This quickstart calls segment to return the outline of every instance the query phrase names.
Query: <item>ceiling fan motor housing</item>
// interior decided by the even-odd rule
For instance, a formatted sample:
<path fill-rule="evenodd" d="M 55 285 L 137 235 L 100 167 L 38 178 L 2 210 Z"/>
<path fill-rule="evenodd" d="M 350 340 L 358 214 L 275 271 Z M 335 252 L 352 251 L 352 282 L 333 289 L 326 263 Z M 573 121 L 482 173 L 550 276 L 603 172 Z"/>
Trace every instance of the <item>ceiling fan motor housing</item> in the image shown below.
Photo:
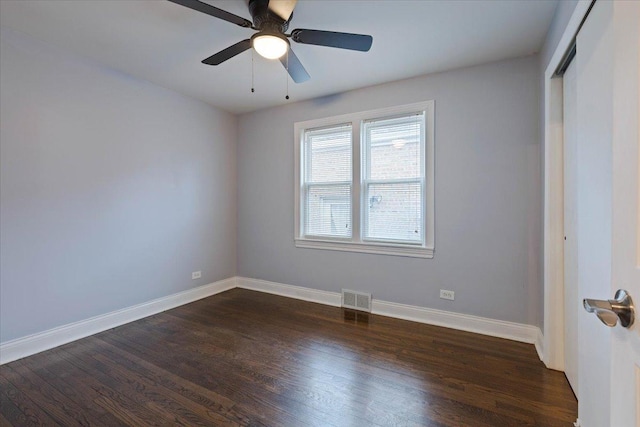
<path fill-rule="evenodd" d="M 283 33 L 287 30 L 293 14 L 286 21 L 269 9 L 269 0 L 249 0 L 249 10 L 253 20 L 253 25 L 256 30 L 276 33 Z"/>

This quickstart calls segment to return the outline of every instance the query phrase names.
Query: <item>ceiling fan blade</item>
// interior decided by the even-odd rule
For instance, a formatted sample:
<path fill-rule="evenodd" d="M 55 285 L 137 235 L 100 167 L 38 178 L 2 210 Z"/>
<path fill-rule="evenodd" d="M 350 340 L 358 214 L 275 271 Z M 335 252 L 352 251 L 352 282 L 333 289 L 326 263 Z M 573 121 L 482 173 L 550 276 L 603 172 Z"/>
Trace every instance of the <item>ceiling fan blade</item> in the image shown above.
<path fill-rule="evenodd" d="M 285 21 L 289 20 L 298 0 L 270 0 L 268 6 L 269 9 L 280 17 Z"/>
<path fill-rule="evenodd" d="M 291 48 L 290 47 L 287 54 L 283 55 L 280 59 L 280 61 L 287 70 L 289 74 L 295 83 L 301 83 L 306 81 L 310 79 L 309 75 L 300 61 Z"/>
<path fill-rule="evenodd" d="M 169 1 L 186 7 L 209 15 L 233 23 L 242 27 L 252 27 L 252 22 L 246 19 L 218 8 L 197 0 L 169 0 Z"/>
<path fill-rule="evenodd" d="M 366 52 L 370 49 L 373 41 L 372 35 L 365 35 L 317 30 L 303 29 L 294 29 L 291 34 L 292 39 L 299 43 L 332 47 Z"/>
<path fill-rule="evenodd" d="M 209 57 L 201 62 L 208 65 L 218 65 L 227 60 L 251 48 L 251 40 L 247 39 L 239 42 Z"/>

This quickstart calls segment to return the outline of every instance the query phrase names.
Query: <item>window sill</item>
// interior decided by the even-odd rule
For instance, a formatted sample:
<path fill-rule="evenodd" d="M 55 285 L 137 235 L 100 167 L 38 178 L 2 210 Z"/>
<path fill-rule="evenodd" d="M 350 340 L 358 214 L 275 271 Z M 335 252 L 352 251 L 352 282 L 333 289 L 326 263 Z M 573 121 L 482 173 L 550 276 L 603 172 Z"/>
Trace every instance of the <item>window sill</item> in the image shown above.
<path fill-rule="evenodd" d="M 430 259 L 434 257 L 434 248 L 429 248 L 404 245 L 406 246 L 365 243 L 341 242 L 333 241 L 302 239 L 295 239 L 295 246 L 299 248 L 342 251 L 384 255 L 399 256 Z"/>

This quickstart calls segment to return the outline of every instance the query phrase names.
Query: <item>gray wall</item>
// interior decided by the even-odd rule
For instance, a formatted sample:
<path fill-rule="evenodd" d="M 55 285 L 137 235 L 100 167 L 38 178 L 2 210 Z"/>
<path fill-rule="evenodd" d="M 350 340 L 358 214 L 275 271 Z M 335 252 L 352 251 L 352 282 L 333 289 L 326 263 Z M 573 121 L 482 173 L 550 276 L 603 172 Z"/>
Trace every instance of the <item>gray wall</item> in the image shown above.
<path fill-rule="evenodd" d="M 238 275 L 329 291 L 338 291 L 343 287 L 372 292 L 373 298 L 535 325 L 542 324 L 542 287 L 540 274 L 541 228 L 539 105 L 539 60 L 537 55 L 405 80 L 242 115 L 239 120 L 238 165 Z M 293 240 L 293 122 L 421 101 L 435 99 L 436 110 L 436 252 L 433 260 L 295 248 Z M 456 301 L 439 300 L 440 288 L 456 291 Z"/>
<path fill-rule="evenodd" d="M 46 46 L 14 32 L 2 30 L 0 53 L 1 124 L 0 145 L 1 170 L 0 207 L 1 232 L 0 299 L 0 343 L 236 275 L 236 160 L 237 118 L 194 100 Z M 191 271 L 202 270 L 201 280 L 191 281 Z"/>

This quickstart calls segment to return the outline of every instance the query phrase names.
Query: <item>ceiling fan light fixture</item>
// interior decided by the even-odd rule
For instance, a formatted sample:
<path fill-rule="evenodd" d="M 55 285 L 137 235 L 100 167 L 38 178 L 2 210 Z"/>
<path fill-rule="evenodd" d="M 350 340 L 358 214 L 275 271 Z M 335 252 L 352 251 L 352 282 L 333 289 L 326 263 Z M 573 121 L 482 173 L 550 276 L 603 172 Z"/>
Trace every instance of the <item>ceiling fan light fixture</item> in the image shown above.
<path fill-rule="evenodd" d="M 252 37 L 252 45 L 256 52 L 265 58 L 270 59 L 277 59 L 283 56 L 288 50 L 289 43 L 286 37 L 278 34 L 263 33 L 259 33 Z"/>

